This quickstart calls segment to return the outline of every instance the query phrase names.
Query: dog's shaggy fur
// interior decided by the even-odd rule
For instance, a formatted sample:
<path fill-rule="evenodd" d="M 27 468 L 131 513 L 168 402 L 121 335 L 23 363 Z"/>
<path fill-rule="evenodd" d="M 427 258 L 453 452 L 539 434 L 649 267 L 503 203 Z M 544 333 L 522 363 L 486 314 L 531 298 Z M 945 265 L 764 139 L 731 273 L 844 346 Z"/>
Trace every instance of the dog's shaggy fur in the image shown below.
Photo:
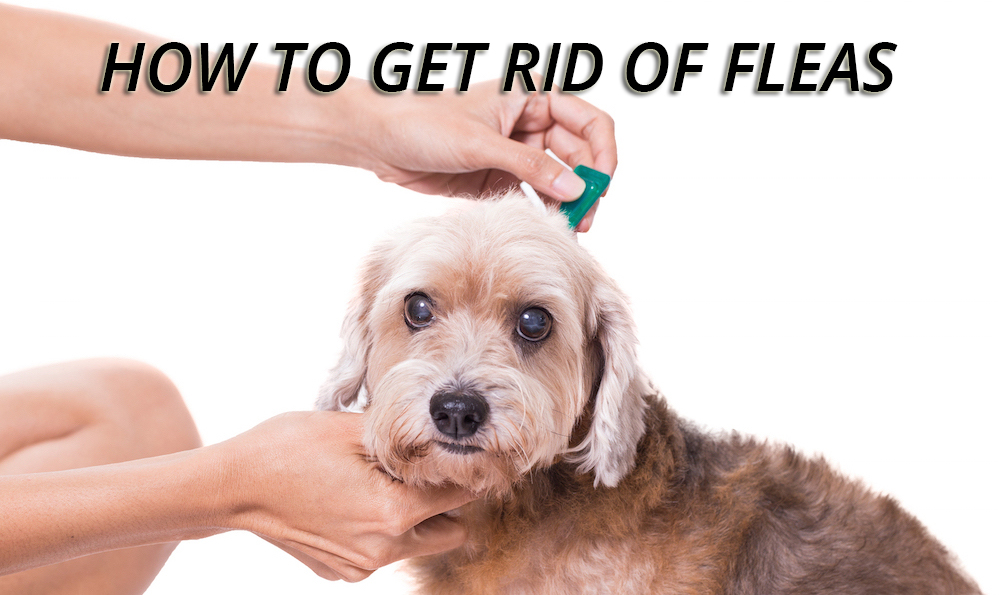
<path fill-rule="evenodd" d="M 449 553 L 414 561 L 425 592 L 447 594 L 491 593 L 832 594 L 970 594 L 979 592 L 939 543 L 893 501 L 839 475 L 824 462 L 736 435 L 720 437 L 706 434 L 678 418 L 651 386 L 635 361 L 636 339 L 626 301 L 616 286 L 576 241 L 560 214 L 539 212 L 514 197 L 470 204 L 436 219 L 419 223 L 378 247 L 365 265 L 359 296 L 351 303 L 343 333 L 345 351 L 320 394 L 319 408 L 336 410 L 365 405 L 365 440 L 368 450 L 392 476 L 409 483 L 456 483 L 488 494 L 459 512 L 471 535 L 466 545 Z M 480 403 L 464 431 L 449 430 L 432 401 L 458 395 L 459 415 L 469 415 L 467 401 Z M 550 329 L 538 340 L 538 308 L 549 315 Z M 518 333 L 518 322 L 530 309 L 534 327 Z"/>

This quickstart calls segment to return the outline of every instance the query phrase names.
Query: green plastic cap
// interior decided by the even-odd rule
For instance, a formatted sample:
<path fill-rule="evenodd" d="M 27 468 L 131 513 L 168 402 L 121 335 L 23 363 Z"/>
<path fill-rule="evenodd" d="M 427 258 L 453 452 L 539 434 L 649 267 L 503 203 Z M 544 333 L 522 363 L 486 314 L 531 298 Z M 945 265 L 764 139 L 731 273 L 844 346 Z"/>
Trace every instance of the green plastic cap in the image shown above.
<path fill-rule="evenodd" d="M 580 198 L 571 202 L 563 202 L 560 207 L 560 211 L 567 217 L 570 229 L 575 230 L 579 223 L 594 204 L 606 190 L 611 180 L 609 175 L 582 165 L 579 165 L 572 171 L 586 182 L 586 188 Z"/>

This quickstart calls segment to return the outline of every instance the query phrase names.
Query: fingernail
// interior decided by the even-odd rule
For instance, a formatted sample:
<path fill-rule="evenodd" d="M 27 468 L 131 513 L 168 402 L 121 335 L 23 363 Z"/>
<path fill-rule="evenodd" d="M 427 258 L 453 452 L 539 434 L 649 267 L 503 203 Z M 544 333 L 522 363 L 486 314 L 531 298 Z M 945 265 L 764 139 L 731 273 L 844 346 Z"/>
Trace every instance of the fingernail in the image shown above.
<path fill-rule="evenodd" d="M 569 201 L 574 200 L 580 197 L 586 189 L 586 182 L 570 170 L 566 170 L 557 176 L 552 185 L 552 189 L 555 193 L 557 198 Z"/>

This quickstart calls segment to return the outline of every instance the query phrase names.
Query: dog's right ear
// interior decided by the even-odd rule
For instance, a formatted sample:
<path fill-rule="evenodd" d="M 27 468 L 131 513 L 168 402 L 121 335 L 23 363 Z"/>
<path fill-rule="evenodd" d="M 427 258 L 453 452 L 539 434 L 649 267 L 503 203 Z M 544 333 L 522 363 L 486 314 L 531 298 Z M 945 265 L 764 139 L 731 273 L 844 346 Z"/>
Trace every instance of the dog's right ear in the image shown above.
<path fill-rule="evenodd" d="M 350 410 L 356 405 L 364 387 L 367 370 L 368 357 L 371 346 L 370 316 L 376 293 L 382 282 L 383 259 L 377 251 L 363 264 L 359 292 L 350 302 L 341 330 L 343 349 L 338 363 L 331 369 L 329 377 L 320 388 L 316 408 L 320 410 Z"/>

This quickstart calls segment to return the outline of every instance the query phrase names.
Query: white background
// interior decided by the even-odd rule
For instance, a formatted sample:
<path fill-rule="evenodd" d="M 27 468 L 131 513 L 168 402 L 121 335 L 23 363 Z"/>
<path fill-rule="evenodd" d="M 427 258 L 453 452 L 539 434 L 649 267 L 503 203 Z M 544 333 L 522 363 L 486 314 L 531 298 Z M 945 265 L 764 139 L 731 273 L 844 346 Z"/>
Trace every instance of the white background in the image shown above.
<path fill-rule="evenodd" d="M 991 3 L 958 2 L 925 8 L 906 2 L 783 2 L 617 3 L 280 2 L 259 10 L 240 3 L 45 0 L 31 4 L 109 20 L 187 43 L 260 42 L 255 61 L 275 60 L 274 42 L 343 42 L 353 54 L 352 73 L 363 77 L 378 49 L 392 42 L 490 42 L 491 49 L 476 60 L 474 80 L 500 77 L 510 43 L 595 43 L 604 53 L 604 73 L 585 98 L 615 117 L 621 164 L 591 233 L 581 238 L 633 299 L 645 367 L 677 411 L 711 429 L 735 429 L 823 454 L 846 473 L 896 497 L 957 555 L 986 592 L 999 592 L 994 432 L 999 394 L 999 210 L 995 185 L 996 79 L 989 61 L 996 13 Z M 152 363 L 171 376 L 183 392 L 207 443 L 223 440 L 285 410 L 307 409 L 339 350 L 338 330 L 359 260 L 372 243 L 401 222 L 445 208 L 448 202 L 382 184 L 371 173 L 334 166 L 139 160 L 0 140 L 0 373 L 42 363 L 96 355 L 128 356 Z M 227 534 L 180 546 L 148 593 L 399 593 L 406 580 L 386 569 L 359 585 L 327 584 L 281 551 L 248 534 Z M 857 44 L 861 83 L 881 81 L 866 65 L 867 48 L 881 40 L 898 43 L 898 51 L 881 53 L 895 80 L 883 94 L 847 93 L 842 80 L 825 94 L 754 94 L 755 75 L 739 77 L 734 93 L 720 93 L 732 42 L 777 43 L 771 80 L 788 84 L 798 42 L 826 42 L 826 51 L 809 54 L 823 65 L 805 81 L 817 83 L 844 41 Z M 644 41 L 660 41 L 671 53 L 665 87 L 644 97 L 626 90 L 621 72 L 628 52 Z M 708 42 L 710 50 L 694 55 L 705 71 L 687 77 L 682 93 L 668 92 L 682 42 Z M 454 86 L 459 74 L 454 66 L 430 80 Z M 762 51 L 742 58 L 758 64 Z"/>

